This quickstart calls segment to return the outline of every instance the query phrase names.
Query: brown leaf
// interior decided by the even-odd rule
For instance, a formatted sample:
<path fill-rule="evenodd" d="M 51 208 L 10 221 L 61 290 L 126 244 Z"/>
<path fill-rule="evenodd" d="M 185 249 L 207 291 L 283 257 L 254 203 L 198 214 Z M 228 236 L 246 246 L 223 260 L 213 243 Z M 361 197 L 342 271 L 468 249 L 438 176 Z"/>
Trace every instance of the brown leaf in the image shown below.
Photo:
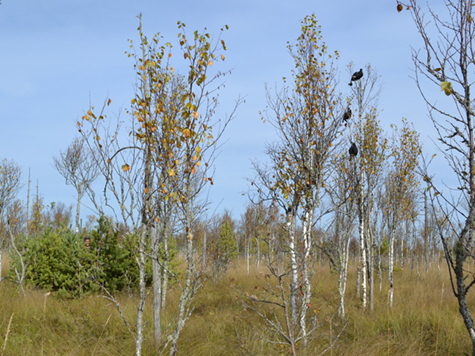
<path fill-rule="evenodd" d="M 403 5 L 402 4 L 398 4 L 397 7 L 397 11 L 400 12 L 403 10 Z"/>

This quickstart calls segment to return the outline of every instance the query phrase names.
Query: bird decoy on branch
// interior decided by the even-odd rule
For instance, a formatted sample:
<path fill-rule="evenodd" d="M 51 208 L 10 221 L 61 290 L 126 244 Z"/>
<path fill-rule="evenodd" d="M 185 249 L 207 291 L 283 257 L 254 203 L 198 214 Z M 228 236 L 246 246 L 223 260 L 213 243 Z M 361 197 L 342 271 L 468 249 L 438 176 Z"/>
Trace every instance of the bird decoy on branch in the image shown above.
<path fill-rule="evenodd" d="M 352 86 L 352 82 L 355 81 L 356 81 L 362 78 L 363 76 L 363 70 L 361 69 L 357 72 L 353 73 L 352 78 L 351 76 L 351 80 L 349 84 L 351 86 Z"/>
<path fill-rule="evenodd" d="M 352 114 L 351 108 L 349 107 L 348 107 L 345 112 L 343 116 L 343 122 L 346 124 L 347 121 L 351 118 Z"/>
<path fill-rule="evenodd" d="M 358 149 L 355 143 L 356 142 L 352 142 L 352 144 L 348 151 L 350 155 L 350 159 L 352 157 L 356 157 L 358 154 Z"/>

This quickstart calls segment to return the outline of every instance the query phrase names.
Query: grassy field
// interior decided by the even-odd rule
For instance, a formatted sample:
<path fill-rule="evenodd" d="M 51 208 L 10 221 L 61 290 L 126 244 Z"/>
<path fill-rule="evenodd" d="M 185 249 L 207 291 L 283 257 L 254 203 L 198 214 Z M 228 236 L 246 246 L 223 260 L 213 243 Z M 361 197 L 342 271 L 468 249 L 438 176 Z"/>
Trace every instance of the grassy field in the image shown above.
<path fill-rule="evenodd" d="M 340 338 L 325 355 L 462 355 L 471 351 L 471 345 L 458 310 L 456 300 L 452 293 L 447 273 L 443 267 L 441 274 L 435 269 L 419 279 L 407 269 L 397 273 L 395 280 L 395 301 L 392 309 L 387 308 L 387 283 L 383 283 L 382 293 L 377 288 L 374 313 L 362 310 L 360 300 L 356 297 L 355 270 L 350 271 L 347 301 L 348 321 L 340 321 L 336 315 L 339 301 L 337 291 L 337 275 L 330 272 L 328 266 L 315 266 L 314 297 L 311 304 L 311 312 L 317 316 L 318 324 L 315 335 L 305 350 L 299 349 L 299 355 L 317 355 L 327 348 L 336 335 L 341 332 Z M 26 290 L 26 296 L 19 295 L 16 287 L 11 281 L 5 280 L 0 283 L 0 355 L 133 355 L 135 348 L 134 340 L 128 332 L 114 305 L 104 298 L 91 296 L 76 300 L 61 299 L 40 290 Z M 242 302 L 244 297 L 231 288 L 231 283 L 242 292 L 258 293 L 265 280 L 266 268 L 251 271 L 248 277 L 244 264 L 237 264 L 219 282 L 209 280 L 195 299 L 195 311 L 185 327 L 179 342 L 179 355 L 236 355 L 247 354 L 246 350 L 255 355 L 289 355 L 288 347 L 272 344 L 263 338 L 275 338 L 257 313 L 243 307 Z M 150 302 L 146 311 L 147 323 L 143 355 L 154 355 Z M 164 312 L 164 329 L 174 315 L 179 291 L 173 288 L 169 294 L 169 305 Z M 126 294 L 118 297 L 132 323 L 134 316 L 134 304 Z M 475 298 L 471 296 L 468 304 L 474 306 Z M 4 273 L 9 262 L 5 260 Z"/>

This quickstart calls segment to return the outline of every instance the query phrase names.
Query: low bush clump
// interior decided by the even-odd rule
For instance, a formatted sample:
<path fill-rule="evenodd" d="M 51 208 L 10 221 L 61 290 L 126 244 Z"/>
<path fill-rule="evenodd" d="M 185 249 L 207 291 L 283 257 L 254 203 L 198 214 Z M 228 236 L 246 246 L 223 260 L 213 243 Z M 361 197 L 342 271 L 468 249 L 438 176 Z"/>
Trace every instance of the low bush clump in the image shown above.
<path fill-rule="evenodd" d="M 88 235 L 91 239 L 89 247 L 85 245 L 83 240 L 84 236 L 77 235 L 68 229 L 46 229 L 42 235 L 28 238 L 18 243 L 18 248 L 22 252 L 24 264 L 26 267 L 25 280 L 27 284 L 47 290 L 56 292 L 60 295 L 66 297 L 78 297 L 98 290 L 103 286 L 111 292 L 122 290 L 129 285 L 134 285 L 138 275 L 138 269 L 129 248 L 125 247 L 125 241 L 119 241 L 119 232 L 113 230 L 108 220 L 100 217 L 97 228 Z M 15 269 L 20 270 L 20 260 L 14 256 L 10 270 L 10 278 L 16 279 Z"/>

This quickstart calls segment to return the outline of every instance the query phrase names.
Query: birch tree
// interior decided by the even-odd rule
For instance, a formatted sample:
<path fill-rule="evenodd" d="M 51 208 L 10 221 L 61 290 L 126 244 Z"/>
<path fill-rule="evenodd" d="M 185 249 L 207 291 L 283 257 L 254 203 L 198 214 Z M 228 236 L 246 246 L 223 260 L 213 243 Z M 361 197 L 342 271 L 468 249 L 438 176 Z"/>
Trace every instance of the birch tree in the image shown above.
<path fill-rule="evenodd" d="M 307 323 L 307 312 L 312 294 L 311 279 L 313 238 L 312 236 L 313 226 L 316 221 L 316 211 L 321 201 L 321 190 L 328 173 L 327 163 L 333 149 L 333 145 L 339 133 L 342 113 L 339 95 L 336 90 L 337 80 L 334 60 L 338 59 L 338 52 L 330 53 L 322 39 L 321 32 L 314 15 L 306 17 L 302 22 L 301 33 L 294 45 L 288 46 L 295 63 L 295 68 L 292 75 L 293 81 L 289 86 L 285 78 L 282 91 L 273 96 L 268 92 L 268 109 L 264 118 L 275 127 L 279 140 L 274 144 L 268 146 L 267 152 L 270 163 L 268 167 L 254 163 L 257 179 L 253 182 L 262 199 L 274 200 L 285 211 L 287 240 L 290 262 L 291 283 L 290 288 L 290 311 L 292 328 L 301 330 L 304 345 L 308 334 Z M 299 219 L 302 224 L 302 234 L 298 235 L 296 229 Z M 299 242 L 303 247 L 302 251 L 297 249 Z M 303 293 L 299 299 L 300 286 Z"/>
<path fill-rule="evenodd" d="M 162 281 L 168 274 L 167 266 L 160 263 L 159 250 L 161 243 L 166 244 L 171 225 L 171 216 L 178 214 L 182 217 L 179 225 L 186 236 L 185 259 L 186 265 L 184 282 L 177 278 L 181 291 L 178 310 L 171 332 L 162 347 L 170 347 L 170 355 L 176 354 L 179 336 L 192 311 L 192 301 L 203 280 L 203 273 L 195 268 L 196 260 L 192 231 L 200 210 L 205 207 L 198 199 L 203 188 L 213 182 L 210 170 L 218 142 L 240 102 L 239 98 L 230 115 L 215 120 L 213 116 L 218 106 L 217 91 L 222 87 L 221 78 L 228 72 L 215 71 L 212 64 L 224 61 L 225 42 L 219 37 L 212 43 L 210 33 L 195 31 L 189 39 L 182 22 L 177 23 L 180 30 L 179 42 L 188 71 L 185 75 L 176 74 L 171 62 L 172 55 L 170 43 L 162 44 L 159 33 L 150 40 L 143 34 L 140 15 L 139 31 L 140 43 L 137 53 L 131 43 L 132 51 L 127 55 L 134 58 L 137 81 L 135 97 L 131 100 L 130 121 L 126 140 L 122 135 L 120 120 L 112 131 L 104 124 L 105 116 L 102 112 L 96 116 L 91 108 L 77 125 L 88 143 L 94 147 L 97 154 L 96 161 L 105 180 L 103 202 L 113 210 L 118 205 L 124 224 L 131 227 L 133 238 L 131 243 L 139 269 L 139 294 L 135 329 L 136 355 L 140 355 L 142 351 L 145 303 L 148 291 L 145 285 L 146 272 L 145 265 L 148 258 L 152 258 L 153 286 L 154 335 L 156 346 L 162 341 L 160 310 L 164 291 Z M 110 195 L 117 201 L 115 206 L 110 203 Z M 98 210 L 103 211 L 102 204 L 95 203 Z M 86 122 L 90 125 L 86 132 L 83 128 Z M 104 108 L 111 103 L 107 99 Z"/>
<path fill-rule="evenodd" d="M 60 152 L 59 156 L 53 158 L 55 168 L 66 180 L 66 184 L 72 185 L 76 189 L 78 197 L 77 198 L 75 225 L 75 230 L 77 234 L 79 232 L 80 212 L 82 198 L 93 182 L 97 179 L 99 172 L 94 160 L 91 158 L 93 154 L 81 139 L 75 139 L 64 152 Z"/>
<path fill-rule="evenodd" d="M 354 161 L 353 167 L 357 194 L 355 198 L 358 211 L 358 226 L 360 245 L 360 259 L 362 275 L 362 301 L 363 309 L 367 308 L 367 290 L 369 285 L 369 294 L 370 310 L 374 310 L 374 235 L 370 223 L 375 204 L 375 192 L 378 187 L 386 158 L 387 141 L 383 135 L 383 131 L 378 120 L 377 102 L 380 94 L 380 87 L 377 74 L 371 66 L 367 64 L 364 77 L 355 83 L 352 87 L 352 96 L 356 102 L 354 126 L 350 127 L 350 132 L 354 131 L 353 138 L 359 148 L 359 154 Z"/>
<path fill-rule="evenodd" d="M 387 211 L 389 227 L 389 304 L 392 308 L 394 296 L 394 245 L 396 237 L 396 231 L 403 221 L 411 216 L 414 199 L 418 186 L 416 170 L 421 152 L 421 147 L 419 141 L 419 136 L 414 129 L 409 126 L 407 120 L 403 120 L 401 129 L 397 129 L 394 125 L 395 133 L 392 142 L 391 152 L 392 160 L 392 166 L 388 174 L 386 186 L 386 195 L 388 200 Z"/>
<path fill-rule="evenodd" d="M 331 250 L 333 253 L 331 259 L 334 267 L 338 273 L 338 290 L 340 301 L 338 312 L 339 317 L 344 319 L 346 314 L 345 309 L 345 300 L 348 271 L 350 242 L 353 235 L 354 227 L 354 223 L 356 216 L 356 208 L 355 204 L 356 198 L 356 180 L 355 173 L 345 147 L 344 152 L 337 153 L 331 161 L 336 168 L 332 177 L 331 183 L 329 189 L 329 197 L 332 203 L 333 220 L 333 237 L 331 240 L 332 246 Z"/>

